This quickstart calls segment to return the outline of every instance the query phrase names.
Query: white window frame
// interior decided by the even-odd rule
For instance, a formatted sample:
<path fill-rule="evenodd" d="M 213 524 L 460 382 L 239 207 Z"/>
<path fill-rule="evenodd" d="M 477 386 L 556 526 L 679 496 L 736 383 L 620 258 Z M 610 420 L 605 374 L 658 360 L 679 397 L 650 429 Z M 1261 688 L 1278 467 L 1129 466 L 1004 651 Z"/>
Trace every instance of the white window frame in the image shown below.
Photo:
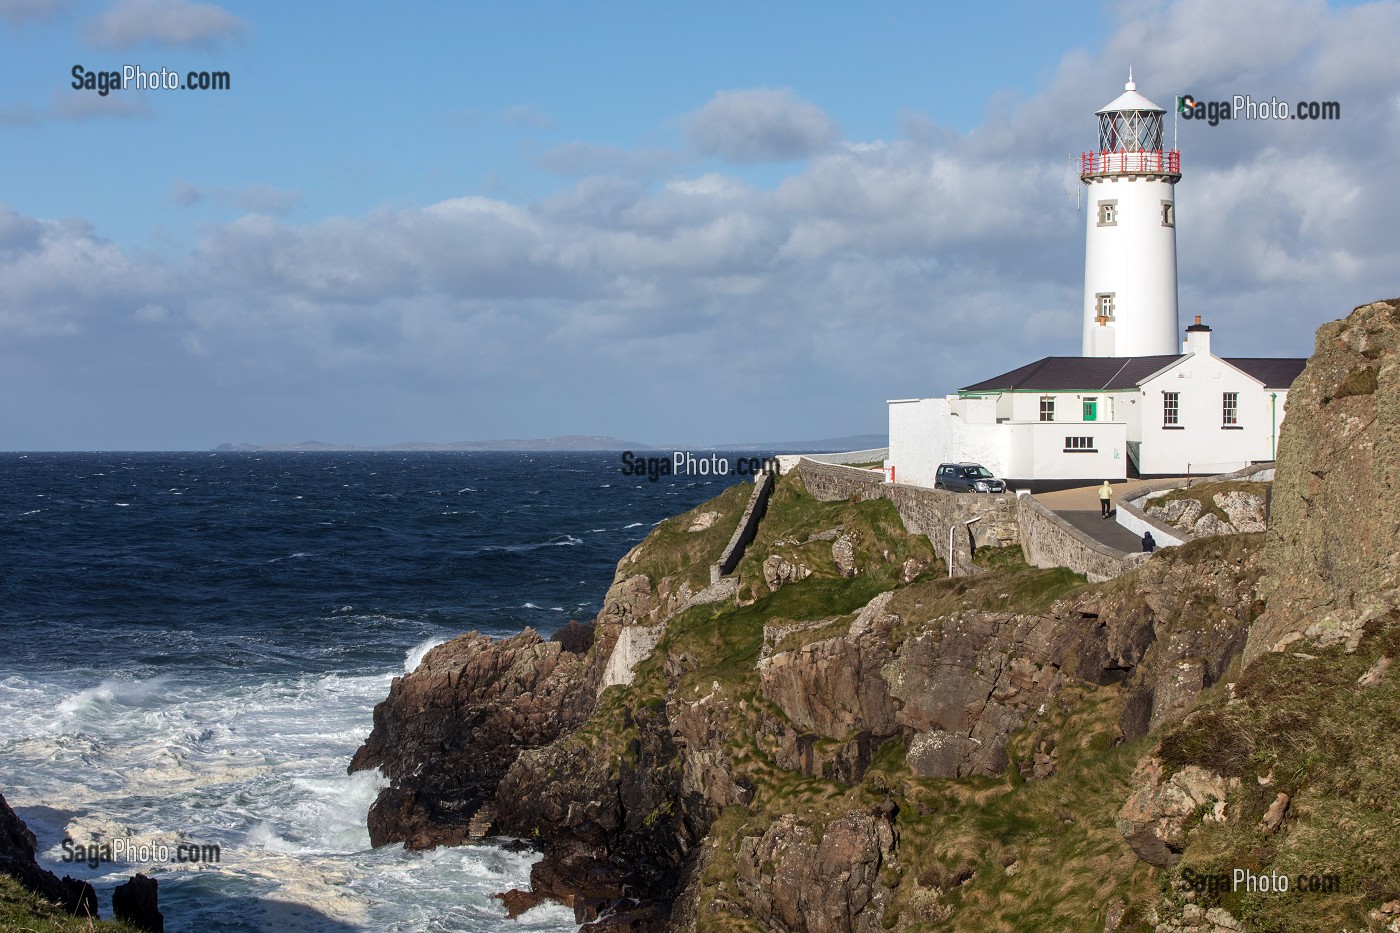
<path fill-rule="evenodd" d="M 1180 426 L 1180 392 L 1165 391 L 1162 393 L 1163 399 L 1163 426 Z"/>

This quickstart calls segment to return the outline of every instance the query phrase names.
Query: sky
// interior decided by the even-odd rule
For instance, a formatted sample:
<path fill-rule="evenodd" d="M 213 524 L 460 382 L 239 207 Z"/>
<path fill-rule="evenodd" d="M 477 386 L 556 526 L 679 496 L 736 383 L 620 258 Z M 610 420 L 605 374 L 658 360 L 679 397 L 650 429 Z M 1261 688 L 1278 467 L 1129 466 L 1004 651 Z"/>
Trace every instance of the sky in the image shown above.
<path fill-rule="evenodd" d="M 1317 327 L 1366 302 L 1399 295 L 1400 3 L 1330 4 L 1308 0 L 1147 0 L 1094 4 L 492 2 L 192 2 L 188 0 L 0 0 L 0 450 L 203 450 L 225 442 L 382 444 L 601 434 L 662 446 L 883 433 L 888 399 L 937 396 L 1043 356 L 1079 354 L 1085 215 L 1076 203 L 1078 153 L 1096 145 L 1095 111 L 1120 93 L 1130 66 L 1141 92 L 1170 110 L 1176 98 L 1338 101 L 1339 121 L 1178 121 L 1177 233 L 1181 324 L 1201 313 L 1222 356 L 1307 356 Z M 74 72 L 227 72 L 226 90 L 75 90 Z"/>

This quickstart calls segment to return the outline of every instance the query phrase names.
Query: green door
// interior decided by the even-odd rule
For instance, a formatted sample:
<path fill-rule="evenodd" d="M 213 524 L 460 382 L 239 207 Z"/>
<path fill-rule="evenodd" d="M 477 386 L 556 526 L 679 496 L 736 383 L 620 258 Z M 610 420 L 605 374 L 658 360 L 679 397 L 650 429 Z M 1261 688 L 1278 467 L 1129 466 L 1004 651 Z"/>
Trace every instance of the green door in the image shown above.
<path fill-rule="evenodd" d="M 1083 420 L 1086 422 L 1093 422 L 1097 420 L 1097 398 L 1085 398 L 1083 401 Z"/>

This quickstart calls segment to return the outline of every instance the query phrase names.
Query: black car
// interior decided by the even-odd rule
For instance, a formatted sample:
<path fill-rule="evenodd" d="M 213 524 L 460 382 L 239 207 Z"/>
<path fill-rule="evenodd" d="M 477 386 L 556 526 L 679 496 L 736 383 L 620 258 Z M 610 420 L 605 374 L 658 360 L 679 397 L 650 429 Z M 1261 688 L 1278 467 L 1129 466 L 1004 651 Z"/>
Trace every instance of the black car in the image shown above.
<path fill-rule="evenodd" d="M 984 467 L 976 463 L 945 463 L 938 466 L 935 479 L 935 488 L 961 492 L 996 493 L 1004 493 L 1006 489 L 1005 482 L 997 478 Z"/>

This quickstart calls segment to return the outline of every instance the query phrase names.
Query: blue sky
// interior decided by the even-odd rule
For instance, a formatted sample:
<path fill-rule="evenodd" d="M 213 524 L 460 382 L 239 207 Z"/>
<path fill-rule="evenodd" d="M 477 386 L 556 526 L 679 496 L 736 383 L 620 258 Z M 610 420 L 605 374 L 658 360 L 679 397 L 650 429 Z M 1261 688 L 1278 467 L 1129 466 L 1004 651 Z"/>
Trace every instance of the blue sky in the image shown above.
<path fill-rule="evenodd" d="M 0 129 L 7 177 L 0 198 L 0 449 L 200 449 L 226 441 L 381 443 L 600 433 L 657 443 L 707 443 L 883 431 L 885 398 L 938 394 L 1046 354 L 1076 354 L 1084 237 L 1066 159 L 1094 143 L 1093 111 L 1118 94 L 1130 63 L 1143 92 L 1168 107 L 1177 93 L 1341 100 L 1339 123 L 1181 127 L 1184 173 L 1178 196 L 1182 315 L 1205 314 L 1225 355 L 1307 355 L 1315 328 L 1361 302 L 1394 295 L 1399 184 L 1389 166 L 1400 122 L 1400 5 L 1303 2 L 1064 4 L 544 4 L 194 3 L 187 0 L 0 0 Z M 229 71 L 225 92 L 116 92 L 105 98 L 69 87 L 71 67 Z"/>

